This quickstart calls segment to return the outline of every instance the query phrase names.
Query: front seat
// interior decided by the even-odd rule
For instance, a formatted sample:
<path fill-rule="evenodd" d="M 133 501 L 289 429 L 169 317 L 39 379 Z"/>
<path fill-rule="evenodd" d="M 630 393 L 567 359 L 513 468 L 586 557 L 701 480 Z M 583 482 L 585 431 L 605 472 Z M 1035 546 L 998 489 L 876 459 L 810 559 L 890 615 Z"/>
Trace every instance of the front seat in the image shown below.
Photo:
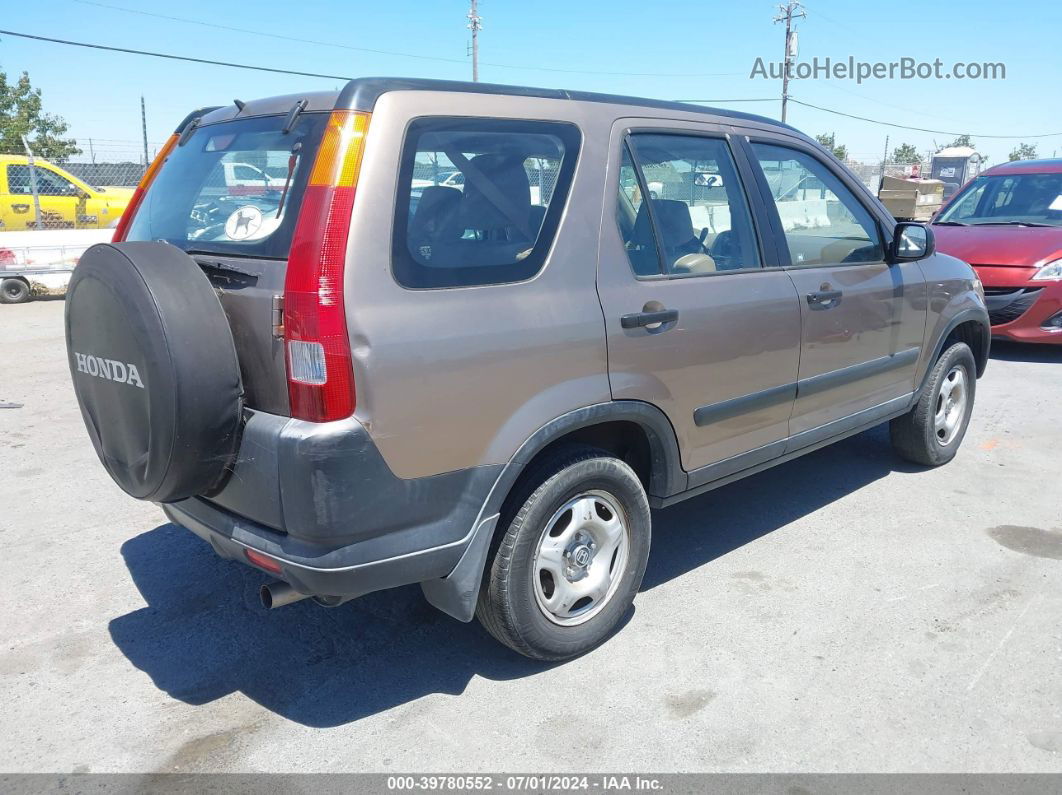
<path fill-rule="evenodd" d="M 411 241 L 418 244 L 428 241 L 435 241 L 447 237 L 455 239 L 460 236 L 454 223 L 461 200 L 461 191 L 456 188 L 441 186 L 430 186 L 422 189 L 421 195 L 409 224 L 408 236 Z"/>
<path fill-rule="evenodd" d="M 521 156 L 490 153 L 478 155 L 471 159 L 459 215 L 464 228 L 478 230 L 484 240 L 531 243 L 531 198 L 529 181 Z"/>
<path fill-rule="evenodd" d="M 532 213 L 530 184 L 521 156 L 496 153 L 488 153 L 474 156 L 462 169 L 465 175 L 465 185 L 457 216 L 457 225 L 462 231 L 462 239 L 456 241 L 454 255 L 466 266 L 489 266 L 517 262 L 529 253 L 537 237 L 537 232 Z"/>
<path fill-rule="evenodd" d="M 699 238 L 695 235 L 691 215 L 687 203 L 678 200 L 652 199 L 652 206 L 661 238 L 659 242 L 664 253 L 669 272 L 677 267 L 682 271 L 698 272 L 715 269 L 714 263 L 707 255 Z M 648 211 L 648 202 L 643 202 L 638 211 L 632 233 L 632 241 L 643 251 L 654 251 L 654 234 Z M 706 261 L 699 258 L 695 261 L 686 255 L 702 255 Z M 682 265 L 677 264 L 682 259 Z"/>

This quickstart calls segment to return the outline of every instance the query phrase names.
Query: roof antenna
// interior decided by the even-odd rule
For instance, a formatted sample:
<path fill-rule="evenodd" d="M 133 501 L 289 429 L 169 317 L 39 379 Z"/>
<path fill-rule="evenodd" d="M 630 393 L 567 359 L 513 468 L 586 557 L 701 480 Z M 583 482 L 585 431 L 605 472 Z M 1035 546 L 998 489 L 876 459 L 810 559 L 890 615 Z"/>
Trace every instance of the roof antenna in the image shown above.
<path fill-rule="evenodd" d="M 234 99 L 233 102 L 237 108 L 239 113 L 245 108 L 246 103 L 239 99 Z"/>

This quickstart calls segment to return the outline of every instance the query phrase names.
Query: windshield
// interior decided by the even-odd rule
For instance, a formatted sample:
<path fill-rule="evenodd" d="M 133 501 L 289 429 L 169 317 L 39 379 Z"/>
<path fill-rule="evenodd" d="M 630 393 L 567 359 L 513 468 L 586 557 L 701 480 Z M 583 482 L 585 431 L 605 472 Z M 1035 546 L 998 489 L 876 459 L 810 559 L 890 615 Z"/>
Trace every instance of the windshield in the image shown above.
<path fill-rule="evenodd" d="M 288 134 L 281 133 L 285 116 L 253 118 L 200 127 L 184 145 L 174 149 L 151 184 L 129 228 L 126 240 L 163 240 L 187 251 L 272 258 L 286 258 L 307 176 L 328 115 L 312 113 L 300 116 Z"/>
<path fill-rule="evenodd" d="M 1020 174 L 979 176 L 963 189 L 934 223 L 958 223 L 970 225 L 989 224 L 1041 225 L 1062 226 L 1062 173 L 1033 174 Z"/>

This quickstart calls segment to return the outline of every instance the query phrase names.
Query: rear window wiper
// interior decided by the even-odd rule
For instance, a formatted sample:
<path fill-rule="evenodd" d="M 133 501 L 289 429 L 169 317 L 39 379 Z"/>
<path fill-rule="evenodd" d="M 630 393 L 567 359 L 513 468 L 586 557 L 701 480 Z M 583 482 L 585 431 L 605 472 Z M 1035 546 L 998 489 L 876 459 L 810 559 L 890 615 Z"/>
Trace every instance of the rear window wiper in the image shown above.
<path fill-rule="evenodd" d="M 283 189 L 280 196 L 276 212 L 274 218 L 280 218 L 291 183 L 292 177 L 299 157 L 299 153 L 302 147 L 301 141 L 297 141 L 292 147 L 290 153 L 288 161 L 288 167 Z"/>
<path fill-rule="evenodd" d="M 198 264 L 202 267 L 218 270 L 227 271 L 245 276 L 257 278 L 263 275 L 261 271 L 256 271 L 216 259 L 218 253 L 194 249 L 188 249 L 185 253 L 195 258 Z"/>
<path fill-rule="evenodd" d="M 294 105 L 289 112 L 282 128 L 281 133 L 285 135 L 289 133 L 294 125 L 298 117 L 307 106 L 309 101 L 300 98 Z"/>

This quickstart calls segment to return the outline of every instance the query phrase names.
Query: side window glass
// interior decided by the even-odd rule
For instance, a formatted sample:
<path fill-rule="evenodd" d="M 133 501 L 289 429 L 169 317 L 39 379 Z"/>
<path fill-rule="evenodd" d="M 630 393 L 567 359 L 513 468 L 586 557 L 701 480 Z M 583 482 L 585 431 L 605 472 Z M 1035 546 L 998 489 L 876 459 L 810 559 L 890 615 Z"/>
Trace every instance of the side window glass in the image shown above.
<path fill-rule="evenodd" d="M 753 149 L 766 178 L 780 217 L 793 266 L 815 266 L 824 264 L 877 262 L 883 260 L 884 252 L 877 226 L 872 216 L 832 171 L 817 159 L 803 152 L 779 146 L 753 143 Z"/>
<path fill-rule="evenodd" d="M 661 272 L 660 260 L 655 235 L 651 224 L 645 213 L 641 186 L 628 147 L 624 145 L 619 178 L 619 187 L 616 211 L 616 219 L 632 271 L 638 276 L 659 276 Z"/>
<path fill-rule="evenodd" d="M 624 235 L 632 267 L 637 275 L 651 274 L 658 247 L 667 275 L 690 276 L 760 267 L 760 261 L 754 230 L 746 198 L 727 144 L 723 139 L 666 134 L 637 134 L 630 137 L 630 147 L 648 193 L 648 201 L 629 204 L 635 215 L 630 231 Z M 635 166 L 627 161 L 621 171 L 619 223 L 624 232 L 624 198 L 630 190 L 625 183 L 636 181 L 625 177 L 625 168 L 633 174 Z"/>
<path fill-rule="evenodd" d="M 35 167 L 39 195 L 60 196 L 75 196 L 78 192 L 74 184 L 65 178 L 56 173 L 45 168 Z"/>
<path fill-rule="evenodd" d="M 412 288 L 435 288 L 508 283 L 531 278 L 541 269 L 557 229 L 577 158 L 580 138 L 577 128 L 567 123 L 437 118 L 416 120 L 408 131 L 399 176 L 399 197 L 396 208 L 393 254 L 394 275 L 401 285 Z"/>
<path fill-rule="evenodd" d="M 31 194 L 31 189 L 29 167 L 25 165 L 8 165 L 7 169 L 8 189 L 11 194 Z"/>
<path fill-rule="evenodd" d="M 72 182 L 46 168 L 38 166 L 34 168 L 37 184 L 38 194 L 42 196 L 73 196 L 77 194 L 77 188 Z M 30 178 L 30 169 L 28 165 L 13 165 L 7 165 L 8 189 L 11 194 L 32 194 L 32 189 Z"/>

